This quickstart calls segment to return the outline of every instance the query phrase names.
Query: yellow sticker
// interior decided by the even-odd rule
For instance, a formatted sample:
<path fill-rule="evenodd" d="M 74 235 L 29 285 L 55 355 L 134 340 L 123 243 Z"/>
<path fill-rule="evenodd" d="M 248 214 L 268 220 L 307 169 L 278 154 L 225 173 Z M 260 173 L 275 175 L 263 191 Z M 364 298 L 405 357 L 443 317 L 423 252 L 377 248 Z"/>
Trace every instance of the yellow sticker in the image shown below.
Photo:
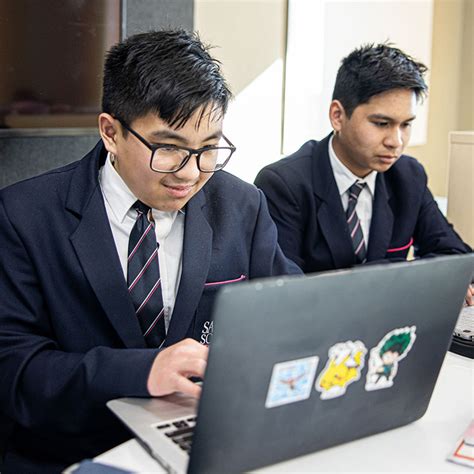
<path fill-rule="evenodd" d="M 325 367 L 319 375 L 316 382 L 315 387 L 321 393 L 320 397 L 322 400 L 335 398 L 344 395 L 348 386 L 360 379 L 362 370 L 364 366 L 367 350 L 365 346 L 360 340 L 341 342 L 336 344 L 329 349 L 328 354 L 328 360 Z"/>

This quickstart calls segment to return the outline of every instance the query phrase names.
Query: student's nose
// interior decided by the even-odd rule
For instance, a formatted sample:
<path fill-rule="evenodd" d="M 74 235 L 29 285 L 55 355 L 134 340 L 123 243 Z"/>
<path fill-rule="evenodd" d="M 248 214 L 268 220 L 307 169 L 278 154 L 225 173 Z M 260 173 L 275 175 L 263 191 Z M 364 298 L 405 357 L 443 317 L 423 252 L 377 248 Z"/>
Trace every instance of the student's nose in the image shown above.
<path fill-rule="evenodd" d="M 193 153 L 187 162 L 185 166 L 173 174 L 183 182 L 195 182 L 199 177 L 200 171 L 197 165 L 197 155 Z"/>
<path fill-rule="evenodd" d="M 389 132 L 385 139 L 385 145 L 390 148 L 396 149 L 402 147 L 404 143 L 404 139 L 403 132 L 399 127 L 393 127 Z"/>

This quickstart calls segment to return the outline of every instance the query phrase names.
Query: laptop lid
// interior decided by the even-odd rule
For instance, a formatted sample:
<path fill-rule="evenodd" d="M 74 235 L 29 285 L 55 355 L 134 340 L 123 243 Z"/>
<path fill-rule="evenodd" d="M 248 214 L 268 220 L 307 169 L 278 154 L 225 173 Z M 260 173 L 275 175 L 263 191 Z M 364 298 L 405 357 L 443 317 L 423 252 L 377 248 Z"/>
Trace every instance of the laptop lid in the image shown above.
<path fill-rule="evenodd" d="M 173 418 L 193 416 L 195 404 L 190 398 L 175 395 L 158 399 L 118 399 L 107 404 L 135 434 L 156 459 L 170 472 L 183 472 L 189 466 L 189 472 L 240 472 L 281 461 L 407 424 L 421 417 L 426 410 L 474 267 L 474 255 L 466 255 L 387 265 L 372 265 L 303 277 L 273 278 L 230 285 L 219 293 L 214 309 L 214 320 L 208 364 L 199 407 L 190 459 L 161 437 L 157 427 Z"/>
<path fill-rule="evenodd" d="M 288 277 L 244 283 L 223 289 L 216 302 L 213 335 L 188 472 L 239 472 L 270 464 L 404 425 L 418 419 L 425 413 L 474 268 L 474 255 L 464 255 L 387 265 L 372 265 L 306 277 Z"/>

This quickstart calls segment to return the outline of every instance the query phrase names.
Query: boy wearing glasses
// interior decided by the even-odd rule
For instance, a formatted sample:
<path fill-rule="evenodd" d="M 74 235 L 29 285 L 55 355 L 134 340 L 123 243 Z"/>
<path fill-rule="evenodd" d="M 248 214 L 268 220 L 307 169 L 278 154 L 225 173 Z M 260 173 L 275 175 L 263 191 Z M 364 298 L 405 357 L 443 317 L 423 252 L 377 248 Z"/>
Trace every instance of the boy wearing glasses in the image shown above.
<path fill-rule="evenodd" d="M 217 288 L 247 279 L 299 272 L 298 268 L 284 257 L 278 245 L 276 229 L 270 217 L 263 194 L 254 187 L 222 171 L 236 148 L 223 134 L 222 127 L 230 93 L 217 64 L 197 37 L 181 31 L 162 31 L 136 35 L 113 47 L 106 58 L 103 91 L 103 112 L 99 117 L 100 143 L 80 161 L 0 191 L 0 295 L 0 413 L 12 422 L 0 472 L 55 472 L 83 458 L 95 456 L 130 437 L 104 406 L 108 400 L 122 396 L 160 396 L 179 391 L 198 397 L 201 389 L 188 378 L 204 376 L 208 348 L 197 341 L 210 340 L 211 312 Z"/>

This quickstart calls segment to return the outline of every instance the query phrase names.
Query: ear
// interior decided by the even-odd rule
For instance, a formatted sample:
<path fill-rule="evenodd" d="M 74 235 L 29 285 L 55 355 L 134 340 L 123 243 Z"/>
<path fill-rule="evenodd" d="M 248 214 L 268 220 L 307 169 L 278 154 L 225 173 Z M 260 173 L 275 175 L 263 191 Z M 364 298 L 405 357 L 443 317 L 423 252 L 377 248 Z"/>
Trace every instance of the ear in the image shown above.
<path fill-rule="evenodd" d="M 333 100 L 330 105 L 329 114 L 329 118 L 333 128 L 336 133 L 340 131 L 342 127 L 344 122 L 347 118 L 344 108 L 342 104 L 339 100 Z"/>
<path fill-rule="evenodd" d="M 105 148 L 113 155 L 117 155 L 117 139 L 119 134 L 121 134 L 120 126 L 118 121 L 108 113 L 101 113 L 98 118 L 98 122 L 99 132 L 103 141 Z"/>

